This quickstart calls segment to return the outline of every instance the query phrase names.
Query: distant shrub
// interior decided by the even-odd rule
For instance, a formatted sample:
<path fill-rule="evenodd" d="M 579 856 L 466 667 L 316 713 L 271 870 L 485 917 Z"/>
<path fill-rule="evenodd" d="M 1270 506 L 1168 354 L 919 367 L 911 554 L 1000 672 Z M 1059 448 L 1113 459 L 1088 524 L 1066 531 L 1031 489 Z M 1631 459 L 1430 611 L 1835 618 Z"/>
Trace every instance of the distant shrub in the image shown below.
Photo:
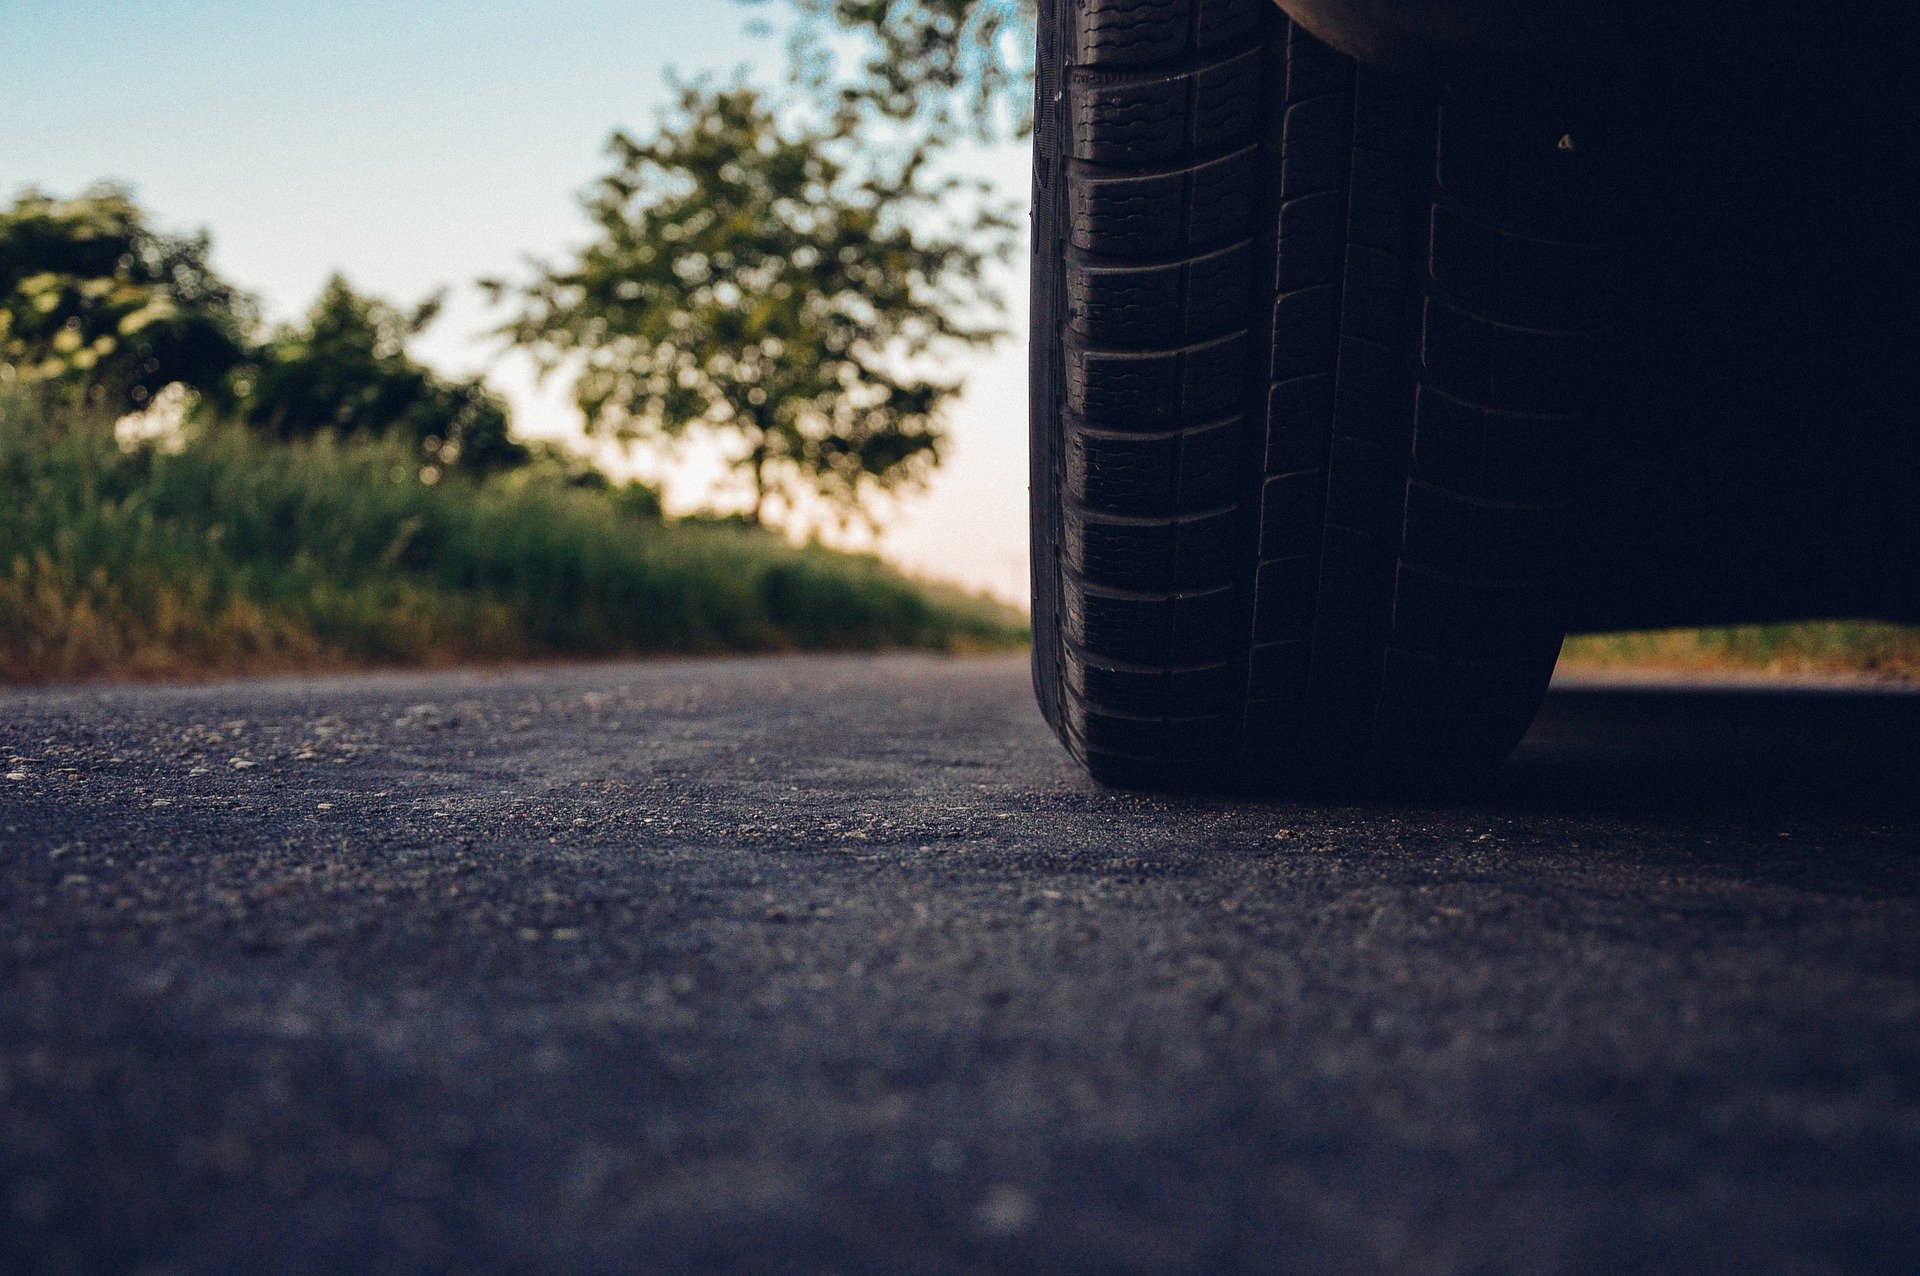
<path fill-rule="evenodd" d="M 345 438 L 385 438 L 413 444 L 425 465 L 482 476 L 526 463 L 530 451 L 511 436 L 508 404 L 479 378 L 451 381 L 411 356 L 407 347 L 438 315 L 441 303 L 437 296 L 408 312 L 353 290 L 342 276 L 334 275 L 302 323 L 282 326 L 250 354 L 235 376 L 236 417 L 268 438 L 284 441 L 308 439 L 323 433 Z"/>

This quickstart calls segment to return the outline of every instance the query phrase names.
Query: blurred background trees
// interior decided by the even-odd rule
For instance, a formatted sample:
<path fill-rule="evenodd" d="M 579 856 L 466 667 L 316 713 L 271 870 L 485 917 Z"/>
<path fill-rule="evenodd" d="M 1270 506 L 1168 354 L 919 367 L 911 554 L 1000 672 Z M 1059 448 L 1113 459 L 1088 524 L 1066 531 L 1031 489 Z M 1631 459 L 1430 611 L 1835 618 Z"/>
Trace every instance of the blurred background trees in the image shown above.
<path fill-rule="evenodd" d="M 142 410 L 163 388 L 176 383 L 223 404 L 229 402 L 229 376 L 248 355 L 248 340 L 257 320 L 254 301 L 212 271 L 208 235 L 174 235 L 156 231 L 125 187 L 104 183 L 65 201 L 28 187 L 0 217 L 0 384 L 36 392 L 54 406 L 96 408 L 117 414 Z"/>
<path fill-rule="evenodd" d="M 109 421 L 181 399 L 164 393 L 172 386 L 187 392 L 189 415 L 232 417 L 271 439 L 290 441 L 321 435 L 402 440 L 419 451 L 429 475 L 451 468 L 481 475 L 524 463 L 530 454 L 511 437 L 507 404 L 478 378 L 448 380 L 411 356 L 406 346 L 439 312 L 438 297 L 406 311 L 354 291 L 342 277 L 332 278 L 305 319 L 261 335 L 256 301 L 213 270 L 209 235 L 158 231 L 127 189 L 104 183 L 65 201 L 30 188 L 0 215 L 0 386 L 35 397 L 46 411 Z"/>
<path fill-rule="evenodd" d="M 790 0 L 794 82 L 813 93 L 775 98 L 748 87 L 682 86 L 678 104 L 651 137 L 618 131 L 609 143 L 613 169 L 583 198 L 595 238 L 570 261 L 537 264 L 529 278 L 488 285 L 511 313 L 501 332 L 546 370 L 569 376 L 588 433 L 628 441 L 718 440 L 743 481 L 749 521 L 801 526 L 800 509 L 874 525 L 892 496 L 921 486 L 942 457 L 944 413 L 961 388 L 950 355 L 999 336 L 988 268 L 1006 251 L 1014 225 L 945 172 L 943 150 L 971 127 L 978 136 L 1026 127 L 1031 0 Z M 508 405 L 479 378 L 446 378 L 414 357 L 409 346 L 439 311 L 439 298 L 402 309 L 333 278 L 301 321 L 265 328 L 256 301 L 213 269 L 209 235 L 160 231 L 126 188 L 105 183 L 65 200 L 28 188 L 0 216 L 0 389 L 33 394 L 52 418 L 59 412 L 235 420 L 270 441 L 321 436 L 399 441 L 420 453 L 423 477 L 508 471 L 537 458 L 512 433 Z M 559 476 L 580 467 L 547 447 L 536 454 L 542 470 Z"/>
<path fill-rule="evenodd" d="M 802 20 L 792 44 L 797 79 L 822 96 L 854 110 L 868 108 L 892 120 L 916 120 L 933 136 L 951 136 L 970 124 L 977 135 L 990 136 L 1003 130 L 1023 135 L 1031 126 L 1035 0 L 790 0 Z"/>
<path fill-rule="evenodd" d="M 615 165 L 584 199 L 595 237 L 569 262 L 537 264 L 529 280 L 488 284 L 496 299 L 517 310 L 500 331 L 549 371 L 566 370 L 589 431 L 622 440 L 673 441 L 694 435 L 721 440 L 746 484 L 749 521 L 786 520 L 816 497 L 842 517 L 875 517 L 877 499 L 918 485 L 941 458 L 941 414 L 961 384 L 928 372 L 955 350 L 999 337 L 984 269 L 1004 251 L 1012 223 L 1002 214 L 968 200 L 966 183 L 933 176 L 926 144 L 887 149 L 862 143 L 853 118 L 781 126 L 774 104 L 751 87 L 683 86 L 678 105 L 651 139 L 617 131 L 608 145 Z"/>
<path fill-rule="evenodd" d="M 527 448 L 511 437 L 508 405 L 478 377 L 455 381 L 441 376 L 409 355 L 406 345 L 438 315 L 442 300 L 436 296 L 407 311 L 355 292 L 342 276 L 333 276 L 302 323 L 280 327 L 255 350 L 237 379 L 240 419 L 273 440 L 293 440 L 328 433 L 344 438 L 399 438 L 420 451 L 424 464 L 434 470 L 459 469 L 478 476 L 524 464 L 530 456 Z"/>

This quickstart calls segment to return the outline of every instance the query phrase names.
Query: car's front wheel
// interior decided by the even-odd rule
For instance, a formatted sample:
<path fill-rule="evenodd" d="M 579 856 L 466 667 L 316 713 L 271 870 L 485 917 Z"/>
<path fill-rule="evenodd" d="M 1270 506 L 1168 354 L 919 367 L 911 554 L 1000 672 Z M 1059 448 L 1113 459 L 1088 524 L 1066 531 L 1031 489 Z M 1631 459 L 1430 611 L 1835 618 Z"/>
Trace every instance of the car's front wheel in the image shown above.
<path fill-rule="evenodd" d="M 1558 606 L 1571 445 L 1587 427 L 1604 282 L 1594 234 L 1590 138 L 1571 108 L 1533 94 L 1523 107 L 1376 73 L 1320 43 L 1263 0 L 1042 0 L 1035 176 L 1032 413 L 1035 681 L 1044 712 L 1071 751 L 1100 779 L 1119 784 L 1429 782 L 1488 767 L 1513 747 L 1537 708 L 1561 642 Z"/>

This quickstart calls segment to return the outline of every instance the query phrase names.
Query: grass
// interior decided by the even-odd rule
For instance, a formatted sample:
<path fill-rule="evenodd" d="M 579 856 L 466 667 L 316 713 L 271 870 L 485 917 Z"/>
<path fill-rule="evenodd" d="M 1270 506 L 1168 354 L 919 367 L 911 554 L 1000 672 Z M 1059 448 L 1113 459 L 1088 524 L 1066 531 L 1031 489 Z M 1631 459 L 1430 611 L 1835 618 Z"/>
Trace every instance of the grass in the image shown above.
<path fill-rule="evenodd" d="M 103 425 L 57 430 L 22 401 L 0 398 L 0 681 L 160 677 L 676 653 L 914 648 L 953 652 L 1015 646 L 1027 640 L 1023 619 L 1001 604 L 909 578 L 875 557 L 801 545 L 749 528 L 638 517 L 610 495 L 527 472 L 478 483 L 452 476 L 429 486 L 407 453 L 381 444 L 267 444 L 231 428 L 208 428 L 182 450 L 122 449 Z"/>
<path fill-rule="evenodd" d="M 1639 667 L 1684 673 L 1753 672 L 1792 675 L 1850 674 L 1893 680 L 1920 680 L 1920 629 L 1871 622 L 1843 621 L 1756 625 L 1704 630 L 1676 630 L 1576 637 L 1568 640 L 1560 660 L 1564 667 L 1587 668 Z"/>

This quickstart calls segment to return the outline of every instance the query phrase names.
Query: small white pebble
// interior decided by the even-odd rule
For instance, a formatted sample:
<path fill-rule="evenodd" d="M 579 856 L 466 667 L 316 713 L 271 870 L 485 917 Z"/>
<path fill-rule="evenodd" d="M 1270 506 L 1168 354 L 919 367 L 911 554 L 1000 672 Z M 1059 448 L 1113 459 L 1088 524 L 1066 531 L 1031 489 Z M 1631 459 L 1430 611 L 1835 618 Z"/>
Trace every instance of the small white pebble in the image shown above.
<path fill-rule="evenodd" d="M 229 764 L 232 768 L 241 770 L 254 768 L 259 764 L 248 758 L 236 756 L 230 760 Z"/>
<path fill-rule="evenodd" d="M 328 802 L 320 802 L 316 804 L 316 810 L 330 810 L 334 808 L 334 803 Z"/>
<path fill-rule="evenodd" d="M 26 772 L 16 770 L 7 773 L 6 778 L 10 781 L 23 781 L 29 778 Z"/>
<path fill-rule="evenodd" d="M 1007 1184 L 992 1186 L 976 1210 L 976 1221 L 981 1230 L 995 1236 L 1010 1237 L 1024 1232 L 1032 1223 L 1036 1211 L 1032 1197 L 1019 1187 Z"/>

